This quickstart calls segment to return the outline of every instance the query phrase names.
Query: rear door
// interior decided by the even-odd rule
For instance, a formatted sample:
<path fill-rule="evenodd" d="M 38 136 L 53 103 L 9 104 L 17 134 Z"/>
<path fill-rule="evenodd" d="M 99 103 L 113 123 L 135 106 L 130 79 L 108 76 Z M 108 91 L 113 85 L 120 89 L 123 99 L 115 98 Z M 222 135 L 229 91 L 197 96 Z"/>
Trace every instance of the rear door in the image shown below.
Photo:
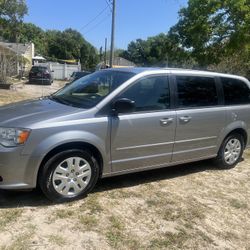
<path fill-rule="evenodd" d="M 175 75 L 177 117 L 177 124 L 175 142 L 172 161 L 175 162 L 183 162 L 188 160 L 208 158 L 212 156 L 216 155 L 217 145 L 218 138 L 225 125 L 226 117 L 225 107 L 223 107 L 221 98 L 220 97 L 219 85 L 214 77 L 189 75 Z"/>

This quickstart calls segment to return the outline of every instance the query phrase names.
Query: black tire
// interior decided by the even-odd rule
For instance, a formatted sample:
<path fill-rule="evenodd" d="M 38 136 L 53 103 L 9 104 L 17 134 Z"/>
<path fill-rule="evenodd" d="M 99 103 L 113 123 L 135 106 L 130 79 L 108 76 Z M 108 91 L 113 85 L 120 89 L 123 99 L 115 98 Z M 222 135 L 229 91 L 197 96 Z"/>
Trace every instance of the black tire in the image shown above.
<path fill-rule="evenodd" d="M 218 168 L 223 169 L 230 169 L 236 166 L 238 162 L 242 159 L 242 155 L 244 150 L 244 140 L 242 135 L 235 133 L 234 134 L 230 134 L 223 142 L 220 148 L 217 156 L 215 160 L 218 167 Z M 225 153 L 226 147 L 229 141 L 231 141 L 232 140 L 238 140 L 240 143 L 241 148 L 237 160 L 234 161 L 236 162 L 231 163 L 227 162 L 225 158 Z"/>
<path fill-rule="evenodd" d="M 72 201 L 78 199 L 87 195 L 93 188 L 98 180 L 99 176 L 99 168 L 98 164 L 96 160 L 88 151 L 76 149 L 66 150 L 55 155 L 47 161 L 41 169 L 39 173 L 38 179 L 38 183 L 42 191 L 49 200 L 59 203 L 64 202 Z M 91 176 L 88 184 L 80 193 L 66 196 L 57 192 L 53 184 L 53 175 L 58 165 L 66 159 L 71 157 L 79 157 L 84 159 L 89 165 L 91 169 Z"/>

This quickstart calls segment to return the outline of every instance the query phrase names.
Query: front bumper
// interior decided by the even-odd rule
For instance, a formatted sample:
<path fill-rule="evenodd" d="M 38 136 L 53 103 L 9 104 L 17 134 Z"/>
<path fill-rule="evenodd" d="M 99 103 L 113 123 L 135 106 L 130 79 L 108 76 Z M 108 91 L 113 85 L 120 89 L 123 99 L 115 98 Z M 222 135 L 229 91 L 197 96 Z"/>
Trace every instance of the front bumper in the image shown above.
<path fill-rule="evenodd" d="M 29 155 L 23 155 L 21 154 L 23 147 L 7 148 L 0 145 L 0 189 L 28 189 L 36 187 L 36 181 L 37 171 L 35 167 L 37 163 L 36 159 L 31 158 Z"/>

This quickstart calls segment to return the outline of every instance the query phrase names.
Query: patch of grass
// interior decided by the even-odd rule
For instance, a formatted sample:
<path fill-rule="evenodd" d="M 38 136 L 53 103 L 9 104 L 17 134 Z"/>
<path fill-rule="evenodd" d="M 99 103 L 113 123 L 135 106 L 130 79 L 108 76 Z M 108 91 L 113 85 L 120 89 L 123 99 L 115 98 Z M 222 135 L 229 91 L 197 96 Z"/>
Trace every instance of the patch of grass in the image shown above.
<path fill-rule="evenodd" d="M 98 225 L 98 221 L 96 217 L 97 216 L 89 215 L 91 214 L 88 214 L 84 215 L 80 215 L 78 219 L 79 219 L 79 221 L 81 224 L 82 225 L 88 230 L 92 230 L 94 228 Z"/>
<path fill-rule="evenodd" d="M 62 236 L 58 235 L 50 235 L 48 238 L 50 243 L 55 244 L 53 245 L 61 246 L 61 247 L 65 245 L 66 243 L 65 237 L 64 239 Z"/>
<path fill-rule="evenodd" d="M 166 206 L 176 205 L 175 204 L 177 203 L 171 198 L 172 196 L 173 195 L 166 193 L 157 193 L 152 197 L 146 200 L 146 205 L 147 203 L 148 207 L 152 208 L 156 207 L 157 208 L 162 207 L 166 208 Z"/>
<path fill-rule="evenodd" d="M 140 249 L 140 243 L 136 240 L 130 235 L 125 232 L 125 226 L 123 222 L 121 220 L 114 216 L 112 216 L 109 218 L 110 224 L 111 224 L 106 233 L 106 238 L 108 242 L 110 245 L 111 246 L 116 249 L 136 249 L 136 250 Z"/>
<path fill-rule="evenodd" d="M 140 206 L 135 207 L 137 208 L 133 208 L 133 211 L 136 216 L 139 216 L 144 212 L 142 207 Z"/>
<path fill-rule="evenodd" d="M 163 219 L 169 221 L 182 220 L 189 224 L 190 227 L 190 222 L 194 222 L 196 220 L 201 220 L 205 218 L 204 209 L 197 204 L 190 204 L 192 205 L 183 208 L 179 207 L 172 207 L 166 208 L 163 214 Z"/>
<path fill-rule="evenodd" d="M 89 210 L 90 213 L 93 214 L 99 213 L 103 211 L 104 210 L 99 201 L 98 202 L 98 198 L 97 194 L 90 194 L 85 200 L 84 204 L 80 206 L 81 209 L 85 209 Z"/>
<path fill-rule="evenodd" d="M 120 244 L 124 241 L 124 237 L 121 232 L 114 230 L 110 229 L 112 230 L 110 230 L 106 233 L 106 237 L 108 241 L 108 242 L 112 247 L 117 248 L 118 248 Z"/>
<path fill-rule="evenodd" d="M 161 205 L 159 206 L 164 205 L 161 203 L 163 202 L 155 199 L 147 199 L 146 202 L 147 206 L 150 207 L 155 207 Z"/>
<path fill-rule="evenodd" d="M 199 230 L 197 233 L 202 239 L 204 241 L 209 244 L 213 244 L 214 242 L 214 240 L 212 239 L 206 234 L 204 232 Z"/>
<path fill-rule="evenodd" d="M 75 215 L 75 211 L 65 208 L 67 209 L 58 209 L 53 213 L 54 219 L 65 219 L 73 217 Z"/>
<path fill-rule="evenodd" d="M 169 233 L 171 232 L 165 233 L 163 237 L 156 238 L 150 241 L 150 249 L 170 249 L 174 247 L 178 248 L 182 248 L 187 240 L 189 239 L 189 235 L 184 230 L 180 230 L 180 232 L 176 233 Z"/>
<path fill-rule="evenodd" d="M 125 237 L 123 232 L 124 228 L 124 226 L 118 218 L 114 216 L 111 216 L 109 219 L 111 225 L 106 234 L 106 237 L 109 243 L 112 247 L 116 248 L 124 241 Z"/>
<path fill-rule="evenodd" d="M 116 217 L 115 216 L 111 216 L 109 219 L 110 222 L 113 229 L 121 231 L 122 230 L 124 230 L 124 226 L 125 227 L 123 223 Z"/>
<path fill-rule="evenodd" d="M 229 202 L 231 206 L 237 209 L 247 209 L 248 207 L 248 205 L 247 204 L 236 199 L 231 199 Z"/>
<path fill-rule="evenodd" d="M 244 151 L 244 155 L 248 157 L 249 159 L 250 155 L 250 149 L 248 149 Z"/>
<path fill-rule="evenodd" d="M 18 208 L 14 209 L 12 209 L 4 210 L 2 213 L 1 211 L 0 218 L 0 227 L 2 228 L 15 221 L 22 215 L 23 211 L 22 209 Z"/>

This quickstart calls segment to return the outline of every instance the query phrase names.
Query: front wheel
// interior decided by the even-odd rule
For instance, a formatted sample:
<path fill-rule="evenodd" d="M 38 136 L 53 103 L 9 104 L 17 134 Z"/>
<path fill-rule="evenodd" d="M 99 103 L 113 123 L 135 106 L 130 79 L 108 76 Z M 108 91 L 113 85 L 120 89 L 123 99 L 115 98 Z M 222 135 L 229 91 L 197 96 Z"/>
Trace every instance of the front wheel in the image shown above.
<path fill-rule="evenodd" d="M 234 133 L 228 136 L 223 142 L 220 148 L 218 155 L 216 159 L 217 162 L 219 167 L 223 169 L 228 169 L 232 168 L 241 160 L 244 148 L 244 142 L 243 137 L 239 134 Z"/>
<path fill-rule="evenodd" d="M 62 202 L 71 201 L 79 198 L 85 195 L 93 188 L 97 181 L 99 176 L 99 168 L 98 164 L 96 160 L 89 152 L 81 150 L 76 149 L 72 150 L 67 150 L 59 153 L 54 156 L 50 159 L 46 163 L 41 170 L 39 176 L 39 184 L 44 194 L 51 200 L 55 202 Z"/>

